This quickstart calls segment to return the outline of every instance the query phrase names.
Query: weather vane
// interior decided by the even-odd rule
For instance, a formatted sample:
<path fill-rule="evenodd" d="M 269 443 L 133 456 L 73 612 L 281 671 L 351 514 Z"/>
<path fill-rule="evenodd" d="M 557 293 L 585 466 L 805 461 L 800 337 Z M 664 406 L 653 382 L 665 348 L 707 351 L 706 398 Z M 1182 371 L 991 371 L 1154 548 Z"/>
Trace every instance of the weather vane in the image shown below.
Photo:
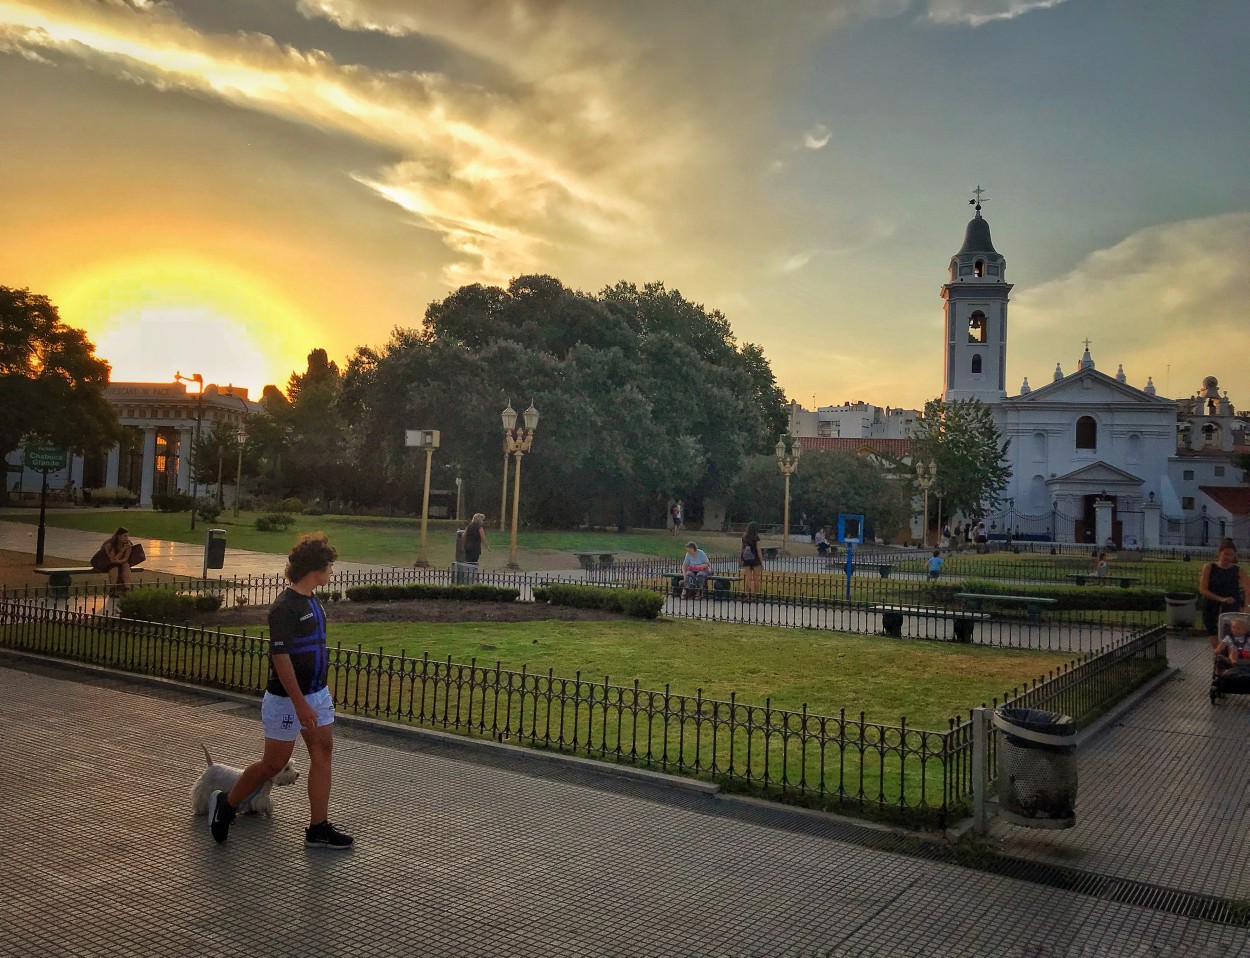
<path fill-rule="evenodd" d="M 977 198 L 968 200 L 970 205 L 974 205 L 976 213 L 979 215 L 982 207 L 982 194 L 986 192 L 979 185 L 972 191 Z"/>

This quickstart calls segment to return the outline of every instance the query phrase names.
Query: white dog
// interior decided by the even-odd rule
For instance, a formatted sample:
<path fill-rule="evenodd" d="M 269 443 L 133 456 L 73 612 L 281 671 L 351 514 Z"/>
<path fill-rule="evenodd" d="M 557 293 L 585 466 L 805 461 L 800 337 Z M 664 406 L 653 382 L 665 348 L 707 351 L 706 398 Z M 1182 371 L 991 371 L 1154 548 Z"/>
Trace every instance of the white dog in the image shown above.
<path fill-rule="evenodd" d="M 241 776 L 242 770 L 235 767 L 214 763 L 206 747 L 202 745 L 207 767 L 191 791 L 194 815 L 207 815 L 210 795 L 217 789 L 228 793 Z M 295 783 L 299 777 L 299 772 L 289 763 L 272 779 L 266 782 L 255 792 L 244 800 L 236 811 L 240 814 L 262 814 L 268 818 L 272 818 L 273 806 L 271 794 L 273 785 L 289 785 Z"/>

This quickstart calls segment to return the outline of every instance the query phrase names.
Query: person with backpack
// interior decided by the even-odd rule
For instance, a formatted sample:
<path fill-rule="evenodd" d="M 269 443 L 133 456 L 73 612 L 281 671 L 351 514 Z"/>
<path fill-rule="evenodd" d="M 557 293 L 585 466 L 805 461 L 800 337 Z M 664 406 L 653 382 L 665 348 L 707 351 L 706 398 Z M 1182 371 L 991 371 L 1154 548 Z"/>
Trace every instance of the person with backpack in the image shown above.
<path fill-rule="evenodd" d="M 762 589 L 762 574 L 763 560 L 759 545 L 760 541 L 756 523 L 750 522 L 741 539 L 740 559 L 742 571 L 744 593 L 749 601 L 755 601 Z"/>

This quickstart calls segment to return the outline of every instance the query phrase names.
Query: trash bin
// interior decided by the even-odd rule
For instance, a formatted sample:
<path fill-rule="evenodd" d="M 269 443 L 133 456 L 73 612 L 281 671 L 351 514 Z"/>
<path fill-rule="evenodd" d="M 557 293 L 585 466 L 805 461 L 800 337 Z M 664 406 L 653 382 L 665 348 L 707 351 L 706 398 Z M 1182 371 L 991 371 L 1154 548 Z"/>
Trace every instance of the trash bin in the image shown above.
<path fill-rule="evenodd" d="M 1001 707 L 993 712 L 994 725 L 1002 732 L 997 744 L 997 771 L 1000 813 L 1009 822 L 1028 827 L 1055 829 L 1072 827 L 1075 823 L 1074 805 L 1077 796 L 1076 725 L 1071 717 L 1058 713 L 1034 709 Z"/>
<path fill-rule="evenodd" d="M 455 562 L 460 563 L 465 562 L 464 537 L 465 529 L 461 529 L 456 532 L 455 551 Z"/>
<path fill-rule="evenodd" d="M 1170 592 L 1165 594 L 1165 624 L 1171 628 L 1192 628 L 1196 620 L 1196 594 L 1185 592 Z"/>
<path fill-rule="evenodd" d="M 470 563 L 461 561 L 457 561 L 452 563 L 452 574 L 453 584 L 463 585 L 472 584 L 476 581 L 478 567 L 476 563 Z"/>
<path fill-rule="evenodd" d="M 226 531 L 222 529 L 210 529 L 206 531 L 204 562 L 204 569 L 224 569 L 224 563 L 226 547 Z"/>

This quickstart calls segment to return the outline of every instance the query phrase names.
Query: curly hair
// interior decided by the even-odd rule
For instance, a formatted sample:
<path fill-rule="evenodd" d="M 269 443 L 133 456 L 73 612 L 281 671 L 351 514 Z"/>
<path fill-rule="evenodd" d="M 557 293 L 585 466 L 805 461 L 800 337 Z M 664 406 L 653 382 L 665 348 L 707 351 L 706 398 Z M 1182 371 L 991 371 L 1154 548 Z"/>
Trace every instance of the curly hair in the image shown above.
<path fill-rule="evenodd" d="M 288 580 L 295 583 L 311 573 L 322 570 L 335 561 L 338 553 L 330 544 L 324 531 L 301 535 L 297 542 L 288 555 L 288 562 L 285 573 Z"/>

